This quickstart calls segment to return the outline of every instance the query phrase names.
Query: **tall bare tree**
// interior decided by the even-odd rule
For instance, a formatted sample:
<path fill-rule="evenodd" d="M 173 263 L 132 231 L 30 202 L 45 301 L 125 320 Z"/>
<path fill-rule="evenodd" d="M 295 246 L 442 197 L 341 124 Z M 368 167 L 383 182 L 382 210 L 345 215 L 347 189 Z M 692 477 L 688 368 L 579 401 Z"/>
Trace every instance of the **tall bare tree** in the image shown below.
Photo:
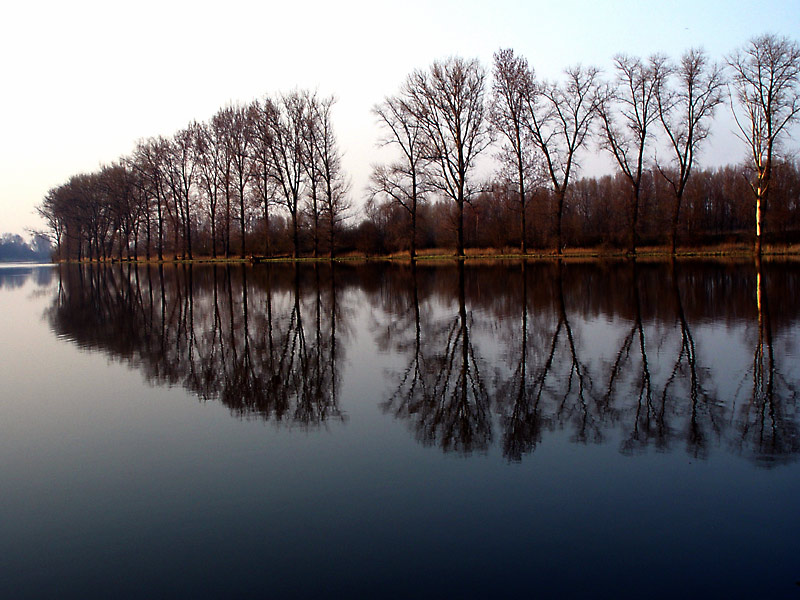
<path fill-rule="evenodd" d="M 177 132 L 169 142 L 168 150 L 165 154 L 165 179 L 168 185 L 173 200 L 171 207 L 174 212 L 173 217 L 176 229 L 175 234 L 177 251 L 177 240 L 181 239 L 182 256 L 190 260 L 193 258 L 191 233 L 192 229 L 192 192 L 197 172 L 196 148 L 197 124 L 193 123 L 187 127 Z"/>
<path fill-rule="evenodd" d="M 306 124 L 306 102 L 303 93 L 296 90 L 280 97 L 275 101 L 266 97 L 263 106 L 265 125 L 268 129 L 270 144 L 269 149 L 272 159 L 272 176 L 281 196 L 281 203 L 288 211 L 291 218 L 293 233 L 293 255 L 296 259 L 300 253 L 299 232 L 299 205 L 306 182 L 306 175 L 304 163 L 304 140 Z"/>
<path fill-rule="evenodd" d="M 320 220 L 323 208 L 320 188 L 323 187 L 321 157 L 321 129 L 318 122 L 320 113 L 320 100 L 315 92 L 303 91 L 305 103 L 305 124 L 303 140 L 304 155 L 303 163 L 307 178 L 307 197 L 306 212 L 310 220 L 312 243 L 312 250 L 314 258 L 319 258 L 320 235 L 321 229 Z"/>
<path fill-rule="evenodd" d="M 669 140 L 676 169 L 666 169 L 656 162 L 657 168 L 673 190 L 675 203 L 672 219 L 671 247 L 674 255 L 676 251 L 678 223 L 684 190 L 689 179 L 699 147 L 708 136 L 710 123 L 715 109 L 723 100 L 722 91 L 725 84 L 722 66 L 710 63 L 703 49 L 691 49 L 684 53 L 678 66 L 664 65 L 663 77 L 656 82 L 656 96 L 659 118 Z"/>
<path fill-rule="evenodd" d="M 130 165 L 140 176 L 144 180 L 155 203 L 156 248 L 158 260 L 163 261 L 165 212 L 166 208 L 167 188 L 164 162 L 168 146 L 168 142 L 165 138 L 160 137 L 138 141 L 130 160 Z"/>
<path fill-rule="evenodd" d="M 246 215 L 247 205 L 246 196 L 253 173 L 251 156 L 255 140 L 254 126 L 256 118 L 256 107 L 252 104 L 234 107 L 231 114 L 229 134 L 226 139 L 231 153 L 235 186 L 239 205 L 239 221 L 241 238 L 240 243 L 240 257 L 245 259 L 246 251 Z"/>
<path fill-rule="evenodd" d="M 775 153 L 790 124 L 797 119 L 800 108 L 800 45 L 786 37 L 766 34 L 752 39 L 742 48 L 727 58 L 732 71 L 733 91 L 738 104 L 734 112 L 740 136 L 748 146 L 755 172 L 755 181 L 750 184 L 755 197 L 756 234 L 755 251 L 760 255 L 762 251 L 763 216 L 768 197 Z"/>
<path fill-rule="evenodd" d="M 310 120 L 307 136 L 313 135 L 317 141 L 315 145 L 319 170 L 320 181 L 323 189 L 322 206 L 322 215 L 326 221 L 325 227 L 330 259 L 334 258 L 336 250 L 336 236 L 349 208 L 348 194 L 350 185 L 341 163 L 342 154 L 339 148 L 332 122 L 332 108 L 336 102 L 335 97 L 331 96 L 309 103 Z"/>
<path fill-rule="evenodd" d="M 254 140 L 252 153 L 253 187 L 259 198 L 264 218 L 264 235 L 265 253 L 268 257 L 272 253 L 271 240 L 271 213 L 270 208 L 274 205 L 276 190 L 276 184 L 273 176 L 274 170 L 273 158 L 271 148 L 273 143 L 270 108 L 266 105 L 268 101 L 257 101 L 253 103 L 254 111 Z"/>
<path fill-rule="evenodd" d="M 48 236 L 55 248 L 55 255 L 60 261 L 69 257 L 62 253 L 62 244 L 64 241 L 67 222 L 67 213 L 63 206 L 63 199 L 65 186 L 51 188 L 47 193 L 40 204 L 36 206 L 36 213 L 46 222 L 48 229 Z"/>
<path fill-rule="evenodd" d="M 637 230 L 642 182 L 648 139 L 651 132 L 651 126 L 658 118 L 656 91 L 665 70 L 666 57 L 654 55 L 646 62 L 640 58 L 621 54 L 615 57 L 616 79 L 606 90 L 598 106 L 602 125 L 603 147 L 611 153 L 631 187 L 629 251 L 635 253 L 638 237 Z"/>
<path fill-rule="evenodd" d="M 593 67 L 578 65 L 565 69 L 566 79 L 561 83 L 534 83 L 530 93 L 525 97 L 528 104 L 526 125 L 544 160 L 544 164 L 556 197 L 558 254 L 563 252 L 562 222 L 564 202 L 571 176 L 577 169 L 576 153 L 583 147 L 589 136 L 592 123 L 596 116 L 600 105 L 598 85 L 598 70 Z"/>
<path fill-rule="evenodd" d="M 502 49 L 494 54 L 494 64 L 491 109 L 489 115 L 494 127 L 506 140 L 501 153 L 501 160 L 514 171 L 519 196 L 521 252 L 525 254 L 527 250 L 526 203 L 526 184 L 529 179 L 533 159 L 531 155 L 532 146 L 529 132 L 526 126 L 528 122 L 528 112 L 534 92 L 534 72 L 524 57 L 515 55 L 513 49 Z"/>
<path fill-rule="evenodd" d="M 408 214 L 410 225 L 409 242 L 409 253 L 412 260 L 416 258 L 418 206 L 424 201 L 426 190 L 426 168 L 428 163 L 424 159 L 424 131 L 411 106 L 409 96 L 402 92 L 398 95 L 386 97 L 382 103 L 372 108 L 385 134 L 379 139 L 379 145 L 399 148 L 400 158 L 384 165 L 374 165 L 370 185 L 371 198 L 387 197 L 390 202 L 399 206 Z"/>
<path fill-rule="evenodd" d="M 464 206 L 478 190 L 472 184 L 471 177 L 477 157 L 491 144 L 491 133 L 484 103 L 485 83 L 485 71 L 476 59 L 467 60 L 459 57 L 452 57 L 442 61 L 435 61 L 428 71 L 414 71 L 406 83 L 409 97 L 413 99 L 414 114 L 423 126 L 425 134 L 425 154 L 436 166 L 431 175 L 431 185 L 456 203 L 457 256 L 464 257 Z"/>
<path fill-rule="evenodd" d="M 225 156 L 224 140 L 220 138 L 218 129 L 210 122 L 199 125 L 197 132 L 197 151 L 199 178 L 199 182 L 205 193 L 211 232 L 211 245 L 212 259 L 217 257 L 217 234 L 216 230 L 217 214 L 217 207 L 222 186 L 224 156 Z"/>
<path fill-rule="evenodd" d="M 233 124 L 233 107 L 227 106 L 215 113 L 211 120 L 211 126 L 217 139 L 222 146 L 221 160 L 219 165 L 220 171 L 219 175 L 225 201 L 224 212 L 223 244 L 225 257 L 229 258 L 231 251 L 230 246 L 232 214 L 232 206 L 234 181 L 233 168 L 234 155 L 231 144 L 227 141 Z"/>

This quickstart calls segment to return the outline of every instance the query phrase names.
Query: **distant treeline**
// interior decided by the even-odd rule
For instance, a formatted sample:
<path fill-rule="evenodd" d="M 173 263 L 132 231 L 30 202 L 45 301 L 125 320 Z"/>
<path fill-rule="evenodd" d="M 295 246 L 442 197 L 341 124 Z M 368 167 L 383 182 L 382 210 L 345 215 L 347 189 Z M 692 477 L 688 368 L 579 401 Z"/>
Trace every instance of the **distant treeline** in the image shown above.
<path fill-rule="evenodd" d="M 763 34 L 715 64 L 701 49 L 690 49 L 675 62 L 660 54 L 644 59 L 621 54 L 614 57 L 614 72 L 605 78 L 596 67 L 569 66 L 560 82 L 541 81 L 524 58 L 507 49 L 495 53 L 491 81 L 479 61 L 452 57 L 410 74 L 397 91 L 372 109 L 383 133 L 379 144 L 395 152 L 387 163 L 374 165 L 362 211 L 354 211 L 351 187 L 331 120 L 335 99 L 301 89 L 221 109 L 206 122 L 193 122 L 172 136 L 139 140 L 131 154 L 93 173 L 79 174 L 49 191 L 38 209 L 47 222 L 58 258 L 96 260 L 212 256 L 334 256 L 340 252 L 384 253 L 432 247 L 453 248 L 461 256 L 467 247 L 539 249 L 597 246 L 623 248 L 634 254 L 643 243 L 677 246 L 752 241 L 760 254 L 763 241 L 785 243 L 799 240 L 800 167 L 785 153 L 788 129 L 800 113 L 800 45 L 787 38 Z M 742 165 L 700 170 L 695 160 L 711 130 L 714 112 L 728 104 L 749 157 Z M 577 157 L 590 151 L 606 152 L 618 167 L 616 175 L 579 179 Z M 475 165 L 480 156 L 494 154 L 497 168 L 491 176 L 478 176 Z"/>
<path fill-rule="evenodd" d="M 19 234 L 4 233 L 0 237 L 0 262 L 12 262 L 49 261 L 51 258 L 52 249 L 49 241 L 46 237 L 38 235 L 34 236 L 30 242 L 26 242 Z"/>

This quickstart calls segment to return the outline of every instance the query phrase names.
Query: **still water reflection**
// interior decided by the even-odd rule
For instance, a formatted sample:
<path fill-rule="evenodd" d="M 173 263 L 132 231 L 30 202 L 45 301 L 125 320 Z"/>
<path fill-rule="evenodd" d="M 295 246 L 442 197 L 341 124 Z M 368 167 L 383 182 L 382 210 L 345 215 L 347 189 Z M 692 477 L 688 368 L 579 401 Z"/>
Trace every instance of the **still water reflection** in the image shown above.
<path fill-rule="evenodd" d="M 348 418 L 339 393 L 348 347 L 364 342 L 359 336 L 371 336 L 392 365 L 375 373 L 368 362 L 355 372 L 357 377 L 385 379 L 385 393 L 379 404 L 385 413 L 406 423 L 420 443 L 463 454 L 486 451 L 496 443 L 509 461 L 522 461 L 554 431 L 567 430 L 575 443 L 603 443 L 614 437 L 623 454 L 681 449 L 698 459 L 715 450 L 735 452 L 766 468 L 795 459 L 800 448 L 796 402 L 800 376 L 795 345 L 798 328 L 798 270 L 779 265 L 678 263 L 672 264 L 626 262 L 602 265 L 550 263 L 463 265 L 277 265 L 258 267 L 61 268 L 58 293 L 47 315 L 54 331 L 83 347 L 100 350 L 137 366 L 151 383 L 183 386 L 203 400 L 219 400 L 236 415 L 312 427 Z"/>
<path fill-rule="evenodd" d="M 2 597 L 529 597 L 796 597 L 800 588 L 800 472 L 797 405 L 800 382 L 800 265 L 774 262 L 532 262 L 218 266 L 119 266 L 0 267 L 0 592 Z"/>

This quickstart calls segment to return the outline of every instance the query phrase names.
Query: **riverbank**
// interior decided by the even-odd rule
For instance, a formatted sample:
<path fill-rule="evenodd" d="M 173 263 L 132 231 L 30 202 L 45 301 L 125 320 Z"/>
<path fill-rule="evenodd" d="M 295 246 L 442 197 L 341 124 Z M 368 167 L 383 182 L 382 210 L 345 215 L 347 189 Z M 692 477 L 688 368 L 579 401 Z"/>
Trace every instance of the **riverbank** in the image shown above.
<path fill-rule="evenodd" d="M 607 259 L 624 259 L 629 258 L 662 260 L 674 257 L 679 259 L 700 258 L 756 258 L 753 246 L 744 244 L 730 244 L 726 245 L 683 247 L 678 249 L 674 256 L 669 246 L 641 246 L 634 255 L 624 249 L 607 247 L 585 248 L 565 248 L 560 256 L 555 249 L 534 249 L 522 254 L 519 249 L 505 248 L 466 248 L 463 260 L 502 260 Z M 250 255 L 244 258 L 199 256 L 189 259 L 178 256 L 165 256 L 160 260 L 156 258 L 111 258 L 100 262 L 108 264 L 130 263 L 145 264 L 196 264 L 200 263 L 223 264 L 244 264 L 286 262 L 403 261 L 411 260 L 408 251 L 388 254 L 370 255 L 362 253 L 344 253 L 332 259 L 328 256 L 316 257 L 304 256 L 297 258 L 285 255 L 269 257 L 258 255 Z M 800 258 L 800 244 L 777 244 L 764 246 L 762 253 L 763 258 L 790 257 Z M 446 247 L 420 250 L 415 257 L 416 261 L 458 260 L 454 250 Z M 55 261 L 60 262 L 79 262 L 75 261 Z"/>

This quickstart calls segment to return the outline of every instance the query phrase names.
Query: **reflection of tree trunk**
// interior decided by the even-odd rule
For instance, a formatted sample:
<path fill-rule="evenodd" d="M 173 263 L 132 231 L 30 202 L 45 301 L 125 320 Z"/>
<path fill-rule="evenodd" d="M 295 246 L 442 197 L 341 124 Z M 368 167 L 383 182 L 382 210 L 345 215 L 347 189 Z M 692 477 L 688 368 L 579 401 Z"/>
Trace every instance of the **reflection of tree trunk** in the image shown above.
<path fill-rule="evenodd" d="M 586 442 L 591 431 L 596 440 L 603 439 L 587 396 L 587 391 L 591 389 L 591 380 L 586 367 L 581 360 L 578 347 L 568 314 L 564 289 L 564 277 L 565 265 L 561 260 L 555 264 L 556 270 L 556 288 L 555 292 L 556 310 L 556 323 L 544 362 L 528 386 L 528 341 L 527 278 L 523 267 L 523 293 L 521 358 L 512 377 L 512 393 L 515 398 L 514 406 L 506 422 L 504 454 L 511 460 L 520 460 L 523 453 L 532 451 L 540 439 L 541 431 L 556 417 L 561 420 L 569 419 L 571 415 L 577 415 L 575 441 Z M 548 418 L 541 413 L 545 396 L 548 391 L 554 402 L 554 415 Z M 566 361 L 556 361 L 556 354 L 563 338 L 570 358 Z M 562 364 L 568 365 L 568 373 L 552 376 L 554 368 Z M 568 403 L 573 396 L 577 402 L 577 406 Z"/>
<path fill-rule="evenodd" d="M 756 255 L 756 293 L 758 317 L 758 333 L 756 349 L 754 355 L 753 380 L 753 395 L 748 412 L 755 410 L 755 428 L 754 435 L 759 454 L 767 456 L 785 453 L 784 445 L 791 440 L 784 429 L 792 429 L 791 425 L 784 421 L 782 407 L 776 404 L 774 391 L 775 371 L 775 363 L 773 350 L 772 329 L 766 283 L 760 256 Z M 747 437 L 751 424 L 747 423 L 743 429 L 743 437 Z"/>
<path fill-rule="evenodd" d="M 412 260 L 410 264 L 411 274 L 411 290 L 412 294 L 411 307 L 414 318 L 414 334 L 413 353 L 411 359 L 406 367 L 394 392 L 385 404 L 386 407 L 395 407 L 394 411 L 395 417 L 416 412 L 416 405 L 421 401 L 418 397 L 420 386 L 424 397 L 424 382 L 422 364 L 421 329 L 421 316 L 419 303 L 417 269 L 417 262 Z"/>
<path fill-rule="evenodd" d="M 229 330 L 230 344 L 229 344 L 231 360 L 234 365 L 238 363 L 238 354 L 236 340 L 236 336 L 234 314 L 234 307 L 231 276 L 231 267 L 226 268 L 226 279 L 228 299 L 229 315 Z"/>
<path fill-rule="evenodd" d="M 438 444 L 446 451 L 454 450 L 464 453 L 486 449 L 491 439 L 491 417 L 489 411 L 489 397 L 480 375 L 479 363 L 469 334 L 470 318 L 466 308 L 464 265 L 460 260 L 457 265 L 458 277 L 458 308 L 454 319 L 446 321 L 445 327 L 432 327 L 431 344 L 444 343 L 442 352 L 431 352 L 427 360 L 423 359 L 421 314 L 416 284 L 416 265 L 412 264 L 413 306 L 414 322 L 414 353 L 395 392 L 384 405 L 386 410 L 393 409 L 396 416 L 410 419 L 418 437 L 424 444 Z M 438 334 L 444 338 L 440 343 L 434 336 Z"/>
<path fill-rule="evenodd" d="M 272 269 L 267 269 L 267 276 L 266 304 L 267 314 L 267 324 L 266 322 L 268 349 L 268 356 L 269 372 L 273 374 L 275 366 L 274 360 L 275 354 L 273 327 L 273 312 L 272 299 L 273 295 L 272 282 Z"/>
<path fill-rule="evenodd" d="M 303 391 L 303 380 L 307 374 L 306 343 L 303 328 L 300 298 L 300 286 L 298 264 L 293 265 L 294 279 L 293 305 L 286 332 L 279 362 L 279 367 L 273 378 L 277 392 L 276 397 L 276 414 L 279 418 L 290 406 L 290 401 L 292 397 L 299 399 Z"/>
<path fill-rule="evenodd" d="M 254 381 L 253 363 L 251 355 L 251 348 L 249 330 L 248 289 L 247 282 L 247 267 L 241 264 L 242 284 L 243 322 L 244 349 L 243 366 L 249 382 Z M 247 387 L 250 388 L 249 384 Z"/>
<path fill-rule="evenodd" d="M 212 345 L 215 345 L 215 340 L 218 334 L 219 342 L 220 355 L 223 366 L 226 362 L 225 357 L 226 357 L 225 346 L 219 301 L 218 280 L 218 268 L 215 264 L 212 268 L 213 270 L 213 292 L 214 314 L 212 334 Z"/>
<path fill-rule="evenodd" d="M 528 330 L 527 287 L 526 262 L 523 260 L 521 264 L 522 288 L 522 324 L 521 345 L 519 371 L 519 380 L 515 408 L 521 404 L 525 396 L 527 373 L 527 346 Z M 524 230 L 524 224 L 523 226 L 523 233 L 522 252 L 525 253 Z M 522 203 L 524 208 L 524 192 L 521 191 Z M 522 174 L 522 170 L 520 166 L 520 174 Z M 519 185 L 522 190 L 522 184 Z"/>
<path fill-rule="evenodd" d="M 166 347 L 165 339 L 166 337 L 166 313 L 167 309 L 166 300 L 166 295 L 164 281 L 164 269 L 163 264 L 159 264 L 158 271 L 159 269 L 159 280 L 161 296 L 161 306 L 160 339 L 160 355 L 165 357 Z"/>
<path fill-rule="evenodd" d="M 194 327 L 194 303 L 193 267 L 191 264 L 186 267 L 186 281 L 188 305 L 188 324 L 189 340 L 188 359 L 191 371 L 190 374 L 193 379 L 196 375 L 195 371 L 194 356 L 196 343 L 196 339 Z"/>
<path fill-rule="evenodd" d="M 543 376 L 537 377 L 532 387 L 528 387 L 528 291 L 526 262 L 522 260 L 521 267 L 522 286 L 521 303 L 521 330 L 520 359 L 510 381 L 509 389 L 511 389 L 514 400 L 511 412 L 504 420 L 504 456 L 510 460 L 520 461 L 523 454 L 533 451 L 540 440 L 542 428 L 544 424 L 539 406 L 545 380 L 552 361 L 555 345 L 551 345 L 551 350 L 543 370 Z M 560 331 L 561 325 L 560 320 L 556 331 Z M 531 399 L 529 390 L 535 393 Z"/>
<path fill-rule="evenodd" d="M 565 403 L 572 390 L 574 380 L 577 380 L 578 390 L 576 395 L 580 405 L 581 415 L 580 428 L 578 434 L 578 440 L 584 442 L 587 438 L 587 429 L 589 425 L 589 407 L 585 397 L 586 381 L 586 373 L 579 358 L 572 329 L 567 315 L 565 299 L 563 288 L 563 279 L 564 263 L 559 259 L 558 264 L 558 297 L 560 317 L 560 321 L 565 327 L 571 360 L 571 366 L 566 391 L 563 398 L 562 405 Z M 595 434 L 599 437 L 599 430 L 595 430 Z"/>
<path fill-rule="evenodd" d="M 436 376 L 429 401 L 433 410 L 427 423 L 422 423 L 425 439 L 432 441 L 438 438 L 444 450 L 453 449 L 468 453 L 475 449 L 486 449 L 491 438 L 491 425 L 488 412 L 489 398 L 481 378 L 474 350 L 470 338 L 465 296 L 465 277 L 463 261 L 458 261 L 458 316 L 449 331 L 443 356 L 442 369 Z"/>
<path fill-rule="evenodd" d="M 768 300 L 760 255 L 756 257 L 757 280 L 756 292 L 757 296 L 758 324 L 758 340 L 754 360 L 754 393 L 758 396 L 764 396 L 767 401 L 771 403 L 773 391 L 774 360 L 770 317 Z M 765 342 L 767 350 L 766 382 L 765 383 L 764 348 Z"/>
<path fill-rule="evenodd" d="M 460 377 L 463 382 L 461 386 L 461 400 L 462 406 L 467 406 L 467 387 L 466 383 L 469 378 L 469 350 L 470 346 L 469 333 L 467 325 L 467 318 L 465 298 L 465 288 L 463 268 L 463 262 L 459 262 L 459 315 L 461 326 L 461 335 L 462 339 L 461 350 L 462 357 L 461 364 L 461 372 Z"/>
<path fill-rule="evenodd" d="M 149 305 L 148 306 L 147 331 L 147 338 L 150 339 L 150 335 L 154 330 L 154 301 L 152 275 L 152 269 L 148 264 L 147 268 L 148 292 Z M 150 349 L 148 345 L 148 352 Z"/>
<path fill-rule="evenodd" d="M 181 274 L 186 280 L 186 264 L 181 264 L 176 279 L 176 290 L 178 294 L 178 301 L 177 305 L 179 310 L 178 323 L 179 323 L 177 341 L 178 341 L 177 354 L 181 356 L 182 350 L 181 342 L 188 341 L 188 328 L 187 324 L 188 316 L 188 294 L 184 294 L 184 287 L 181 280 Z"/>
<path fill-rule="evenodd" d="M 322 374 L 322 366 L 321 368 L 322 354 L 321 350 L 322 344 L 321 307 L 321 294 L 319 274 L 319 264 L 315 263 L 313 267 L 315 276 L 315 289 L 316 293 L 315 312 L 315 342 L 316 350 L 314 354 L 314 377 L 316 381 L 320 381 Z M 318 403 L 321 389 L 319 386 L 315 386 L 315 399 Z"/>
<path fill-rule="evenodd" d="M 330 267 L 331 271 L 330 275 L 331 279 L 330 289 L 331 299 L 331 317 L 330 366 L 331 380 L 330 384 L 331 402 L 331 408 L 338 414 L 337 391 L 337 378 L 336 355 L 337 350 L 336 339 L 337 304 L 336 283 L 336 264 L 332 262 Z"/>
<path fill-rule="evenodd" d="M 624 339 L 612 368 L 604 403 L 607 408 L 611 406 L 616 383 L 626 363 L 630 357 L 630 352 L 634 345 L 634 341 L 638 339 L 638 347 L 640 355 L 640 372 L 638 385 L 637 402 L 632 430 L 629 439 L 623 442 L 622 452 L 631 452 L 642 442 L 640 429 L 643 425 L 646 439 L 650 432 L 655 412 L 652 401 L 652 391 L 651 376 L 647 354 L 646 337 L 643 326 L 643 320 L 639 284 L 638 266 L 636 260 L 632 258 L 631 262 L 632 270 L 632 301 L 634 312 L 634 322 L 629 332 Z"/>
<path fill-rule="evenodd" d="M 633 288 L 636 317 L 635 327 L 638 333 L 641 358 L 641 382 L 638 396 L 636 430 L 636 437 L 638 440 L 638 426 L 642 411 L 642 404 L 644 399 L 645 420 L 644 425 L 649 434 L 653 410 L 652 403 L 652 399 L 651 376 L 647 356 L 645 335 L 643 325 L 637 266 L 635 258 L 633 261 Z"/>
<path fill-rule="evenodd" d="M 685 315 L 679 285 L 679 273 L 677 261 L 674 254 L 671 263 L 671 277 L 678 322 L 681 330 L 681 344 L 675 364 L 664 386 L 660 412 L 658 417 L 659 439 L 662 446 L 666 445 L 666 439 L 669 434 L 669 427 L 666 421 L 666 406 L 670 397 L 669 392 L 685 362 L 689 370 L 689 385 L 690 417 L 687 434 L 687 442 L 693 456 L 697 458 L 705 455 L 707 442 L 699 414 L 699 403 L 702 391 L 699 381 L 696 355 L 695 342 Z"/>

